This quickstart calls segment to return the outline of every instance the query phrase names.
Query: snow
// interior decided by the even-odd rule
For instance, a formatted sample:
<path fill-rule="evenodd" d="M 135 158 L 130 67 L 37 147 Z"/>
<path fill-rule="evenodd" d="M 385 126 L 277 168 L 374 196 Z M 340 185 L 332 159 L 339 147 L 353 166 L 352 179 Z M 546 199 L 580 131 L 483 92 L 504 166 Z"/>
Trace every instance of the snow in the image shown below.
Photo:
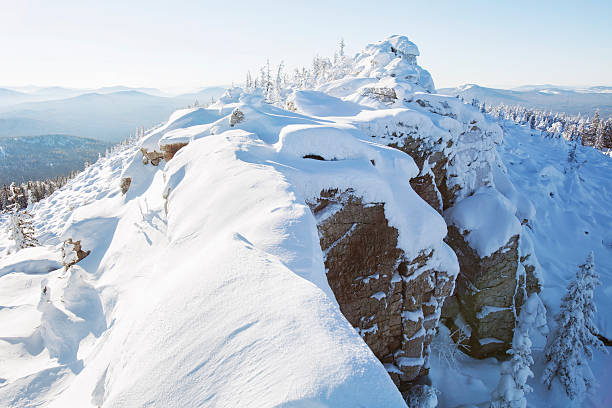
<path fill-rule="evenodd" d="M 521 232 L 521 224 L 515 216 L 516 208 L 512 203 L 495 189 L 489 188 L 484 188 L 479 190 L 471 196 L 459 202 L 445 213 L 445 218 L 462 232 L 467 231 L 466 238 L 471 247 L 475 249 L 480 257 L 487 257 L 506 244 L 512 236 L 517 235 Z"/>
<path fill-rule="evenodd" d="M 384 40 L 369 45 L 359 54 L 355 58 L 355 69 L 360 77 L 374 78 L 381 79 L 390 75 L 401 79 L 403 83 L 414 91 L 423 90 L 431 93 L 435 88 L 430 74 L 425 70 L 416 64 L 416 58 L 419 54 L 418 47 L 404 36 L 392 36 Z M 388 80 L 387 85 L 392 84 Z"/>
<path fill-rule="evenodd" d="M 135 148 L 121 153 L 128 160 L 103 161 L 92 166 L 88 178 L 79 177 L 47 200 L 37 204 L 37 212 L 48 218 L 46 240 L 81 239 L 83 247 L 93 252 L 77 266 L 49 273 L 22 307 L 31 307 L 30 317 L 20 324 L 41 325 L 11 343 L 0 342 L 3 355 L 19 346 L 29 356 L 27 337 L 39 338 L 36 362 L 17 378 L 3 372 L 0 376 L 8 381 L 0 391 L 2 406 L 20 403 L 54 406 L 89 406 L 93 403 L 105 406 L 188 406 L 200 402 L 216 406 L 274 406 L 287 403 L 317 403 L 332 406 L 404 406 L 403 400 L 383 367 L 342 315 L 327 284 L 314 217 L 278 167 L 267 162 L 272 157 L 296 157 L 275 152 L 274 145 L 265 146 L 254 134 L 238 129 L 195 140 L 163 168 L 144 167 Z M 135 190 L 125 196 L 116 193 L 121 168 L 132 169 Z M 104 183 L 110 171 L 117 181 L 106 188 L 95 201 L 87 202 L 91 184 Z M 15 373 L 22 358 L 15 356 L 6 358 L 6 373 Z M 33 257 L 32 250 L 23 250 L 2 263 L 17 264 L 16 256 Z M 66 219 L 66 226 L 54 219 L 58 217 Z M 38 258 L 50 258 L 49 249 Z M 70 203 L 59 201 L 77 195 Z M 195 204 L 206 211 L 193 211 Z M 367 145 L 357 139 L 355 146 Z M 82 204 L 71 211 L 66 207 Z M 57 213 L 49 210 L 59 204 Z"/>
<path fill-rule="evenodd" d="M 444 220 L 412 191 L 408 180 L 419 172 L 412 159 L 400 151 L 373 143 L 339 103 L 336 121 L 287 112 L 247 95 L 211 109 L 189 109 L 176 112 L 165 125 L 147 134 L 139 146 L 129 147 L 93 165 L 52 196 L 34 206 L 42 243 L 55 246 L 67 239 L 79 240 L 91 254 L 66 272 L 58 263 L 23 296 L 23 330 L 9 342 L 0 342 L 0 352 L 7 356 L 0 397 L 1 405 L 40 404 L 51 406 L 189 406 L 204 402 L 212 406 L 275 406 L 283 404 L 320 404 L 328 406 L 405 406 L 401 396 L 383 367 L 341 313 L 326 278 L 315 220 L 306 203 L 328 188 L 352 189 L 368 202 L 385 202 L 385 215 L 399 231 L 399 243 L 409 257 L 425 248 L 436 249 L 435 263 L 456 270 L 456 258 L 441 240 L 447 232 Z M 172 160 L 157 167 L 143 165 L 138 147 L 156 150 L 169 141 L 190 141 Z M 245 114 L 245 120 L 232 128 L 228 116 L 236 107 Z M 126 196 L 118 191 L 122 177 L 133 178 Z M 320 156 L 326 161 L 303 159 L 309 154 Z M 22 369 L 22 354 L 32 361 Z M 423 360 L 405 362 L 423 365 Z M 15 334 L 4 331 L 1 338 Z M 58 245 L 54 257 L 62 253 Z"/>
<path fill-rule="evenodd" d="M 300 90 L 295 92 L 292 97 L 292 101 L 295 105 L 297 110 L 308 115 L 320 117 L 337 116 L 354 116 L 363 110 L 368 108 L 353 102 L 347 101 L 334 97 L 323 92 L 308 90 Z"/>
<path fill-rule="evenodd" d="M 490 314 L 493 313 L 507 310 L 511 310 L 511 308 L 506 308 L 491 306 L 484 306 L 481 311 L 479 311 L 476 315 L 477 318 L 480 319 L 484 318 Z"/>
<path fill-rule="evenodd" d="M 45 274 L 61 267 L 60 258 L 58 254 L 57 249 L 51 246 L 40 246 L 36 247 L 26 248 L 12 254 L 0 258 L 0 277 L 12 273 L 20 273 L 32 275 L 35 274 Z"/>
<path fill-rule="evenodd" d="M 402 312 L 402 319 L 409 320 L 414 322 L 418 322 L 423 319 L 423 310 L 419 309 L 415 311 L 407 311 L 407 310 Z"/>
<path fill-rule="evenodd" d="M 386 293 L 379 291 L 371 296 L 371 297 L 376 299 L 380 301 L 381 299 L 386 298 Z"/>
<path fill-rule="evenodd" d="M 481 345 L 485 345 L 495 343 L 503 343 L 503 340 L 498 339 L 494 338 L 484 338 L 478 340 Z"/>

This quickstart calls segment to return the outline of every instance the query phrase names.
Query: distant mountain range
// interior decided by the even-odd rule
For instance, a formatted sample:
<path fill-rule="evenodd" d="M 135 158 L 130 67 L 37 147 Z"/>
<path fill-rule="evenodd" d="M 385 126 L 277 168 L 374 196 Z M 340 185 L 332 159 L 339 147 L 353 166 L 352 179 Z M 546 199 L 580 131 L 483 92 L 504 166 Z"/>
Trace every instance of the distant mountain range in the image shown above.
<path fill-rule="evenodd" d="M 467 84 L 456 88 L 441 88 L 436 91 L 440 93 L 454 96 L 458 95 L 468 102 L 475 98 L 489 105 L 505 104 L 510 105 L 519 105 L 535 109 L 572 114 L 582 113 L 591 116 L 598 108 L 601 116 L 612 116 L 612 87 L 606 86 L 598 86 L 582 88 L 578 87 L 569 87 L 549 85 L 528 85 L 510 89 L 504 89 L 488 88 L 473 84 Z"/>
<path fill-rule="evenodd" d="M 42 134 L 70 134 L 110 142 L 116 142 L 125 138 L 138 127 L 149 127 L 164 121 L 176 109 L 192 104 L 197 100 L 201 103 L 209 102 L 213 98 L 218 98 L 224 91 L 225 87 L 208 87 L 195 92 L 172 96 L 168 96 L 158 89 L 150 88 L 132 88 L 117 86 L 88 90 L 84 90 L 56 87 L 44 87 L 0 88 L 0 137 L 27 136 Z"/>
<path fill-rule="evenodd" d="M 92 139 L 56 134 L 21 137 L 8 137 L 0 138 L 0 185 L 33 180 L 45 179 L 68 174 L 72 171 L 82 169 L 86 161 L 95 162 L 99 153 L 103 153 L 109 146 L 109 144 Z"/>

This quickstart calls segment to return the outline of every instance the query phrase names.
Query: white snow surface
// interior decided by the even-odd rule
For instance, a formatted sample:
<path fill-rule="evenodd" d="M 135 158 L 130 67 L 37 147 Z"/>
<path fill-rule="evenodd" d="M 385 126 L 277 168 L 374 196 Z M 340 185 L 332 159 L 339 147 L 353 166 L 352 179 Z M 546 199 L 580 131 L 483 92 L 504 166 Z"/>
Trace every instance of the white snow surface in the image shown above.
<path fill-rule="evenodd" d="M 327 123 L 287 112 L 278 120 L 278 109 L 265 104 L 240 105 L 248 118 L 243 128 L 230 128 L 227 121 L 197 110 L 175 113 L 168 124 L 147 136 L 143 145 L 180 129 L 171 120 L 187 124 L 185 133 L 211 119 L 217 123 L 186 146 L 169 162 L 158 167 L 144 166 L 137 146 L 101 160 L 48 199 L 36 204 L 37 226 L 44 243 L 57 244 L 63 239 L 81 240 L 83 248 L 93 253 L 67 272 L 56 264 L 52 272 L 46 264 L 35 270 L 14 267 L 22 254 L 36 264 L 34 250 L 24 250 L 1 261 L 9 267 L 2 279 L 28 294 L 18 306 L 26 316 L 18 332 L 0 331 L 0 352 L 5 363 L 0 368 L 0 405 L 7 406 L 233 406 L 405 406 L 401 396 L 380 363 L 342 315 L 327 283 L 315 220 L 305 202 L 325 188 L 350 186 L 369 200 L 385 202 L 389 217 L 404 233 L 405 251 L 415 253 L 416 242 L 438 248 L 445 233 L 444 221 L 409 188 L 408 177 L 389 181 L 391 174 L 418 172 L 409 155 L 359 139 L 360 131 L 352 125 Z M 133 181 L 125 197 L 119 193 L 119 179 L 130 175 Z M 334 158 L 333 162 L 302 159 L 307 152 Z M 30 273 L 44 273 L 44 279 L 33 283 Z M 3 322 L 14 322 L 14 311 Z"/>
<path fill-rule="evenodd" d="M 466 238 L 471 247 L 475 249 L 480 257 L 490 256 L 494 252 L 507 243 L 508 238 L 521 232 L 521 224 L 515 216 L 516 208 L 513 204 L 495 189 L 491 188 L 484 188 L 479 190 L 473 195 L 461 201 L 447 211 L 446 218 L 463 232 L 467 232 Z"/>

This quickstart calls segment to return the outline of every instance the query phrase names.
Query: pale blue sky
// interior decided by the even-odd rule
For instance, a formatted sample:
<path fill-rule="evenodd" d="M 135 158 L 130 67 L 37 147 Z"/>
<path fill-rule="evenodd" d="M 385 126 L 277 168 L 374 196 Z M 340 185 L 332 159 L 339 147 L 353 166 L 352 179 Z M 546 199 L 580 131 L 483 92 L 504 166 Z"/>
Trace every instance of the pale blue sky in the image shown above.
<path fill-rule="evenodd" d="M 345 38 L 348 52 L 354 53 L 366 44 L 393 34 L 405 34 L 420 47 L 419 63 L 431 72 L 437 87 L 454 86 L 466 83 L 478 83 L 486 86 L 509 87 L 526 84 L 547 83 L 562 85 L 612 85 L 612 1 L 417 1 L 244 1 L 134 1 L 0 0 L 0 85 L 56 85 L 82 87 L 118 85 L 161 87 L 193 87 L 242 81 L 247 69 L 255 70 L 269 58 L 274 65 L 282 59 L 290 67 L 308 64 L 315 54 L 332 55 L 340 36 Z"/>

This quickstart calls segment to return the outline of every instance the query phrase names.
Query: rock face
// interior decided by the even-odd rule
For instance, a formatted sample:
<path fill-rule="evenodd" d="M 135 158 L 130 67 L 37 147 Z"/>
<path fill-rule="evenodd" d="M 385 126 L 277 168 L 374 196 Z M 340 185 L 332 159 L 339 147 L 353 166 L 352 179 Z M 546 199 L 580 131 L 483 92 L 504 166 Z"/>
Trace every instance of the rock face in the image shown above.
<path fill-rule="evenodd" d="M 506 351 L 512 346 L 512 337 L 515 320 L 526 297 L 532 293 L 541 291 L 532 267 L 522 264 L 527 258 L 519 256 L 519 235 L 515 235 L 502 247 L 489 256 L 482 258 L 471 248 L 457 228 L 449 227 L 448 241 L 458 255 L 461 271 L 453 298 L 448 301 L 443 310 L 446 325 L 455 330 L 460 329 L 454 321 L 459 314 L 467 321 L 471 330 L 468 346 L 470 355 L 481 358 L 492 356 L 506 359 Z"/>
<path fill-rule="evenodd" d="M 480 258 L 468 244 L 456 228 L 450 226 L 448 241 L 455 250 L 460 261 L 461 274 L 457 279 L 457 286 L 454 295 L 458 309 L 454 313 L 460 312 L 471 328 L 469 343 L 470 354 L 477 357 L 484 357 L 493 355 L 504 356 L 506 350 L 511 347 L 512 331 L 507 328 L 514 328 L 515 318 L 514 313 L 515 293 L 517 285 L 516 278 L 516 273 L 518 261 L 518 235 L 512 237 L 507 244 L 488 257 Z M 447 320 L 446 324 L 456 329 L 456 325 L 453 320 Z M 449 317 L 454 317 L 451 312 Z M 449 311 L 448 306 L 445 311 Z"/>
<path fill-rule="evenodd" d="M 409 181 L 413 190 L 434 209 L 444 216 L 455 206 L 481 189 L 497 189 L 494 174 L 503 168 L 496 151 L 496 145 L 501 139 L 501 129 L 490 123 L 472 107 L 438 95 L 420 94 L 418 98 L 404 100 L 403 104 L 428 116 L 443 129 L 448 128 L 445 133 L 424 125 L 424 121 L 390 121 L 382 125 L 362 127 L 374 139 L 411 155 L 421 172 Z M 449 232 L 446 241 L 455 252 L 459 260 L 461 272 L 454 295 L 448 299 L 444 311 L 444 322 L 454 330 L 461 326 L 470 334 L 470 347 L 463 350 L 476 357 L 503 356 L 510 346 L 515 320 L 525 295 L 540 291 L 535 269 L 536 262 L 525 261 L 536 257 L 530 252 L 521 253 L 519 244 L 526 230 L 515 236 L 508 236 L 503 244 L 489 256 L 481 257 L 470 245 L 465 238 L 466 230 L 461 232 L 446 216 Z M 516 212 L 516 221 L 525 224 L 527 216 Z M 483 226 L 500 221 L 494 218 L 485 219 L 483 214 Z M 369 95 L 372 100 L 380 101 L 375 95 Z"/>
<path fill-rule="evenodd" d="M 469 344 L 464 350 L 474 357 L 483 358 L 493 356 L 504 358 L 511 344 L 515 321 L 525 296 L 540 290 L 533 265 L 520 265 L 533 254 L 519 254 L 519 235 L 513 236 L 490 256 L 480 257 L 455 226 L 449 224 L 449 231 L 446 241 L 455 252 L 460 264 L 460 272 L 453 297 L 447 300 L 443 313 L 443 322 L 454 331 L 461 327 L 457 322 L 467 323 L 468 327 L 462 327 L 470 337 Z M 393 134 L 401 140 L 390 145 L 409 154 L 419 166 L 421 173 L 411 180 L 411 185 L 421 198 L 442 214 L 475 190 L 474 186 L 455 181 L 457 174 L 464 170 L 451 168 L 468 147 L 465 140 L 476 140 L 488 137 L 475 123 L 469 123 L 456 141 L 433 141 L 412 136 L 409 131 L 402 132 L 403 125 L 397 125 L 398 130 Z M 476 150 L 470 153 L 473 157 L 471 166 L 476 167 L 482 181 L 477 185 L 494 187 L 491 169 L 497 164 L 483 157 L 485 152 Z M 423 107 L 439 114 L 429 103 L 421 102 Z"/>
<path fill-rule="evenodd" d="M 321 246 L 324 252 L 328 281 L 346 318 L 358 331 L 375 354 L 384 364 L 392 378 L 401 391 L 407 391 L 409 382 L 429 371 L 426 364 L 430 344 L 440 317 L 442 303 L 453 291 L 455 277 L 429 266 L 434 251 L 424 251 L 414 259 L 407 259 L 403 251 L 397 247 L 399 232 L 388 224 L 384 211 L 384 203 L 366 203 L 351 190 L 344 191 L 328 190 L 321 192 L 320 198 L 309 204 L 317 219 Z"/>

